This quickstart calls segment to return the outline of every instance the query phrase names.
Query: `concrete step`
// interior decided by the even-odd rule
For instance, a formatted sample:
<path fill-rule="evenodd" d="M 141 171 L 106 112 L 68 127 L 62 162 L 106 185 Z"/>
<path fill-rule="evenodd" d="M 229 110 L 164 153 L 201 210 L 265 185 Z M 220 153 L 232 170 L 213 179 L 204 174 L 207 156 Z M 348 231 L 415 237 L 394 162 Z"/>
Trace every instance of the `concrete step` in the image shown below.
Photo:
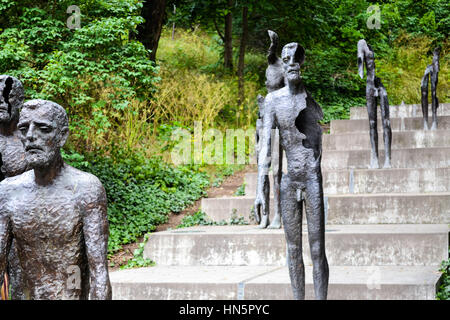
<path fill-rule="evenodd" d="M 428 148 L 400 149 L 392 150 L 391 159 L 392 168 L 443 168 L 450 167 L 450 148 Z M 370 150 L 354 150 L 352 151 L 328 151 L 323 153 L 322 166 L 322 170 L 351 169 L 365 169 L 370 167 Z M 384 163 L 384 150 L 379 150 L 379 160 L 381 167 Z"/>
<path fill-rule="evenodd" d="M 450 130 L 439 130 L 427 131 L 420 130 L 416 131 L 393 131 L 391 149 L 397 149 L 425 148 L 432 147 L 450 147 Z M 347 150 L 371 150 L 370 140 L 370 136 L 368 132 L 364 133 L 351 133 L 329 134 L 323 135 L 322 147 L 324 152 L 338 150 L 342 151 Z M 383 134 L 378 134 L 379 145 L 379 149 L 384 149 Z"/>
<path fill-rule="evenodd" d="M 177 230 L 171 230 L 152 234 L 145 247 L 144 257 L 152 260 L 162 266 L 285 266 L 286 262 L 286 245 L 284 231 L 280 229 L 261 230 L 253 226 L 200 226 Z M 334 266 L 407 265 L 405 266 L 433 265 L 437 266 L 448 257 L 448 225 L 433 225 L 419 224 L 417 225 L 327 225 L 326 230 L 326 249 L 329 265 Z M 303 252 L 305 265 L 311 265 L 310 253 L 306 226 L 303 226 Z"/>
<path fill-rule="evenodd" d="M 113 296 L 115 300 L 253 300 L 285 300 L 292 299 L 292 292 L 287 267 L 212 266 L 155 266 L 157 267 L 124 270 L 110 273 Z M 351 300 L 373 300 L 377 299 L 390 300 L 435 299 L 436 285 L 440 277 L 437 266 L 417 266 L 411 267 L 405 266 L 353 267 L 331 266 L 330 271 L 328 293 L 328 299 Z M 307 266 L 305 270 L 305 283 L 306 299 L 314 299 L 314 292 L 311 267 Z"/>
<path fill-rule="evenodd" d="M 423 117 L 421 104 L 411 104 L 413 105 L 408 105 L 390 106 L 390 118 L 420 117 L 421 118 Z M 350 119 L 368 119 L 368 115 L 366 105 L 361 107 L 354 107 L 350 108 Z M 437 113 L 438 116 L 450 116 L 450 103 L 440 103 Z M 428 108 L 429 120 L 431 120 L 431 103 Z M 378 117 L 381 117 L 380 112 L 380 108 L 377 109 Z"/>
<path fill-rule="evenodd" d="M 425 194 L 421 193 L 409 193 L 397 194 L 393 193 L 377 194 L 363 194 L 325 195 L 325 212 L 327 224 L 407 224 L 411 223 L 424 224 L 450 223 L 450 192 Z M 217 222 L 225 220 L 227 221 L 234 216 L 243 218 L 248 222 L 254 224 L 252 209 L 254 205 L 254 197 L 243 197 L 202 198 L 201 208 L 212 220 Z M 274 202 L 271 198 L 270 207 L 270 219 L 273 219 L 274 211 Z"/>
<path fill-rule="evenodd" d="M 366 119 L 358 119 L 356 120 L 332 120 L 330 126 L 330 133 L 333 134 L 345 133 L 360 132 L 369 132 L 369 121 Z M 390 118 L 391 126 L 392 131 L 400 131 L 423 130 L 423 119 L 418 117 L 413 118 L 412 117 L 408 118 Z M 438 119 L 438 129 L 445 130 L 450 130 L 450 116 L 439 116 Z M 377 121 L 378 128 L 378 132 L 382 134 L 382 126 L 381 121 Z"/>
<path fill-rule="evenodd" d="M 323 183 L 324 193 L 329 195 L 338 194 L 380 193 L 419 193 L 450 192 L 450 168 L 412 169 L 399 168 L 397 169 L 360 169 L 338 170 L 331 170 L 323 171 Z M 256 197 L 257 185 L 257 172 L 250 172 L 245 175 L 245 188 L 246 196 Z M 273 177 L 269 174 L 271 193 L 273 190 Z"/>

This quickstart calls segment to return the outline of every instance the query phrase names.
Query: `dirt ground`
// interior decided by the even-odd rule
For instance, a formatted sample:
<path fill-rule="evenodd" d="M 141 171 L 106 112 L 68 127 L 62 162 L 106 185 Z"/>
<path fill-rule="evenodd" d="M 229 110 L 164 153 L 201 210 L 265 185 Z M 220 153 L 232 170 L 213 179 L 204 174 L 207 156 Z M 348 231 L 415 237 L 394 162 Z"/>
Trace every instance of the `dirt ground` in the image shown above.
<path fill-rule="evenodd" d="M 207 197 L 210 198 L 220 197 L 233 195 L 238 188 L 244 183 L 244 177 L 247 172 L 253 172 L 257 170 L 256 165 L 248 165 L 242 170 L 237 172 L 233 175 L 225 178 L 223 183 L 218 187 L 210 187 L 207 191 Z M 143 242 L 143 237 L 136 242 L 123 246 L 123 250 L 117 253 L 109 260 L 109 264 L 115 264 L 109 267 L 109 271 L 114 271 L 119 270 L 119 267 L 124 264 L 133 257 L 134 250 L 138 248 L 139 243 Z M 199 210 L 201 203 L 201 197 L 200 199 L 180 213 L 175 214 L 173 213 L 169 215 L 169 219 L 167 223 L 158 226 L 154 232 L 159 232 L 164 231 L 170 228 L 174 228 L 180 224 L 184 216 L 191 215 Z"/>

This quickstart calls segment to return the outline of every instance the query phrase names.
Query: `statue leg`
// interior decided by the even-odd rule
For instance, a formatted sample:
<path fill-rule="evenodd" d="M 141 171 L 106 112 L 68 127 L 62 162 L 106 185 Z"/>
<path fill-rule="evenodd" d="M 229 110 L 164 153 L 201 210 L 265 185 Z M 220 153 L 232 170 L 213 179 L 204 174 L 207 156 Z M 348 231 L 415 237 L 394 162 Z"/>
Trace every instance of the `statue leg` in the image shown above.
<path fill-rule="evenodd" d="M 437 116 L 437 109 L 439 105 L 437 96 L 436 95 L 436 86 L 432 84 L 431 88 L 432 100 L 432 125 L 431 130 L 436 130 L 438 125 Z"/>
<path fill-rule="evenodd" d="M 24 300 L 25 298 L 23 292 L 23 283 L 22 279 L 23 277 L 22 270 L 20 266 L 17 250 L 15 244 L 14 239 L 13 241 L 8 259 L 8 272 L 10 280 L 11 292 L 11 300 Z"/>
<path fill-rule="evenodd" d="M 367 104 L 367 108 L 370 127 L 371 154 L 370 167 L 371 169 L 379 168 L 378 151 L 378 143 L 377 120 L 377 104 L 375 96 L 366 96 Z"/>
<path fill-rule="evenodd" d="M 268 228 L 271 229 L 277 229 L 281 228 L 281 211 L 280 192 L 280 188 L 282 173 L 282 167 L 283 151 L 279 139 L 279 131 L 277 128 L 275 132 L 274 142 L 273 163 L 272 167 L 274 184 L 273 183 L 274 203 L 274 217 L 271 223 Z"/>
<path fill-rule="evenodd" d="M 329 276 L 329 268 L 326 256 L 325 247 L 325 223 L 324 204 L 322 184 L 322 179 L 320 173 L 317 178 L 307 182 L 306 189 L 306 195 L 305 199 L 306 205 L 306 213 L 311 257 L 313 264 L 313 277 L 315 292 L 315 296 L 317 300 L 326 300 L 327 296 Z"/>
<path fill-rule="evenodd" d="M 385 162 L 383 168 L 391 168 L 391 152 L 392 132 L 390 122 L 389 109 L 389 105 L 386 91 L 383 87 L 380 91 L 381 92 L 380 99 L 381 113 L 383 128 L 383 136 L 385 151 Z"/>
<path fill-rule="evenodd" d="M 289 272 L 294 299 L 299 300 L 305 300 L 305 272 L 302 251 L 302 209 L 301 202 L 297 202 L 297 192 L 287 175 L 283 175 L 281 183 L 281 205 L 283 222 L 287 246 L 288 256 L 288 264 Z"/>
<path fill-rule="evenodd" d="M 424 130 L 428 130 L 428 80 L 427 78 L 422 81 L 421 90 L 421 102 L 423 117 L 423 122 Z"/>

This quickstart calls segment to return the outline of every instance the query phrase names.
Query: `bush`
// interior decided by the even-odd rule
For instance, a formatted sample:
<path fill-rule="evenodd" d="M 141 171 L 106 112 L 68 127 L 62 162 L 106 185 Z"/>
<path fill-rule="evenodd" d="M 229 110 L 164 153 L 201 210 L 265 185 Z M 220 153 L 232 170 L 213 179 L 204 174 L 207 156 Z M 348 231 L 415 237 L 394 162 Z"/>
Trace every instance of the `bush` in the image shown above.
<path fill-rule="evenodd" d="M 66 10 L 72 3 L 66 0 L 54 2 L 25 0 L 5 5 L 5 0 L 0 0 L 0 74 L 11 74 L 22 81 L 26 90 L 26 98 L 40 98 L 54 101 L 65 107 L 71 120 L 70 125 L 73 133 L 70 142 L 80 150 L 104 149 L 108 131 L 121 129 L 123 116 L 132 101 L 136 99 L 142 101 L 150 99 L 158 78 L 155 74 L 157 70 L 153 62 L 149 60 L 149 53 L 141 43 L 130 39 L 129 35 L 134 33 L 137 25 L 144 20 L 138 15 L 142 6 L 141 1 L 131 0 L 118 1 L 82 0 L 76 2 L 81 11 L 81 28 L 70 30 L 66 25 L 67 15 Z"/>
<path fill-rule="evenodd" d="M 209 184 L 208 175 L 200 172 L 194 167 L 181 167 L 175 168 L 162 162 L 158 157 L 147 159 L 138 154 L 115 161 L 111 158 L 90 156 L 85 157 L 75 153 L 64 154 L 64 158 L 70 165 L 93 174 L 99 178 L 105 188 L 108 199 L 108 217 L 110 225 L 110 232 L 108 252 L 112 254 L 120 250 L 122 245 L 134 242 L 144 234 L 154 230 L 157 225 L 167 222 L 169 213 L 181 211 L 205 194 L 205 189 Z"/>

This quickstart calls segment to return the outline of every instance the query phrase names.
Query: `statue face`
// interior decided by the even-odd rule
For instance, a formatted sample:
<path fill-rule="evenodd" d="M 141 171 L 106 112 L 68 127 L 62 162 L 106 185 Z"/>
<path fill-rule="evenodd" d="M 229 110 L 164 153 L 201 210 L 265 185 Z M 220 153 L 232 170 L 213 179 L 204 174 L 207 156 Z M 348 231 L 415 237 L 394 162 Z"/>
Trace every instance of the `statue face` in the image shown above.
<path fill-rule="evenodd" d="M 283 62 L 283 68 L 287 81 L 292 82 L 300 81 L 300 68 L 304 61 L 305 55 L 305 51 L 303 47 L 296 43 L 291 43 L 286 45 L 283 49 L 281 58 Z"/>
<path fill-rule="evenodd" d="M 54 103 L 42 100 L 33 100 L 26 103 L 21 113 L 18 128 L 20 132 L 22 142 L 24 146 L 26 154 L 26 160 L 29 164 L 31 168 L 39 168 L 46 167 L 51 164 L 60 153 L 60 149 L 64 144 L 68 136 L 68 129 L 62 118 L 61 110 L 57 110 Z M 27 104 L 35 105 L 39 103 L 37 108 L 28 108 Z"/>

